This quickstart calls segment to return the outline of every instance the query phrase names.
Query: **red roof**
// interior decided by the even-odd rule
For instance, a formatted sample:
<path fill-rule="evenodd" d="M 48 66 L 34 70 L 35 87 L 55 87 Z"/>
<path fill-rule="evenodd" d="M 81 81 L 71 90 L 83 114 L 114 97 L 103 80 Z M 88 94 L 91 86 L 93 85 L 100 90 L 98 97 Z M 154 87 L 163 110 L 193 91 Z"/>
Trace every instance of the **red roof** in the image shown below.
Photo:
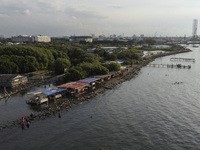
<path fill-rule="evenodd" d="M 67 83 L 57 86 L 59 88 L 66 88 L 77 89 L 82 87 L 87 84 L 89 83 L 77 82 L 70 82 L 68 83 Z"/>

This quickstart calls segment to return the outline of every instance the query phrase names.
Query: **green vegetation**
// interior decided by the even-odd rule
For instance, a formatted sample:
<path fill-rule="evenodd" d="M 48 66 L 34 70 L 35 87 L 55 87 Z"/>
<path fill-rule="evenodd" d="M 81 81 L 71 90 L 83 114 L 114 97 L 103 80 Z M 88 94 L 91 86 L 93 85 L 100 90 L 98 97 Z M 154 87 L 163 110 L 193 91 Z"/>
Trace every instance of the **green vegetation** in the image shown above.
<path fill-rule="evenodd" d="M 115 61 L 117 58 L 117 53 L 116 52 L 114 53 L 110 53 L 104 50 L 99 50 L 101 51 L 95 51 L 96 54 L 100 56 L 102 60 L 113 61 Z"/>
<path fill-rule="evenodd" d="M 152 45 L 156 44 L 156 43 L 155 39 L 151 38 L 147 38 L 143 40 L 139 40 L 137 41 L 136 39 L 128 40 L 116 40 L 118 39 L 110 40 L 101 40 L 103 41 L 98 40 L 94 40 L 93 43 L 93 44 L 98 45 L 111 46 L 115 46 L 119 47 L 126 46 L 132 47 L 134 45 L 140 45 L 145 44 Z"/>
<path fill-rule="evenodd" d="M 5 63 L 9 66 L 13 66 L 15 67 L 11 69 L 7 69 L 6 67 L 0 67 L 1 73 L 25 73 L 40 70 L 44 70 L 52 68 L 55 60 L 51 52 L 52 51 L 46 50 L 48 49 L 43 49 L 31 46 L 8 46 L 4 47 L 0 47 L 0 53 L 1 59 L 0 57 L 1 65 Z"/>
<path fill-rule="evenodd" d="M 9 43 L 7 42 L 12 42 L 11 38 L 0 38 L 0 42 L 4 44 Z"/>
<path fill-rule="evenodd" d="M 108 64 L 101 64 L 108 69 L 110 71 L 119 71 L 121 69 L 121 65 L 118 63 L 112 63 Z"/>
<path fill-rule="evenodd" d="M 68 52 L 68 55 L 73 66 L 75 66 L 83 62 L 95 63 L 99 62 L 100 58 L 98 55 L 96 55 L 88 53 L 82 49 L 80 48 L 75 47 L 71 48 Z"/>
<path fill-rule="evenodd" d="M 62 58 L 58 58 L 55 62 L 55 73 L 57 74 L 61 74 L 65 72 L 65 69 L 70 67 L 71 65 L 70 61 L 67 59 Z"/>
<path fill-rule="evenodd" d="M 50 70 L 55 72 L 55 74 L 61 74 L 67 71 L 64 77 L 64 81 L 74 81 L 91 76 L 107 74 L 111 71 L 120 71 L 121 65 L 117 63 L 104 63 L 104 61 L 114 61 L 117 59 L 123 59 L 127 62 L 133 62 L 133 60 L 141 60 L 141 57 L 136 53 L 140 51 L 136 49 L 131 49 L 120 52 L 116 52 L 110 53 L 106 51 L 99 51 L 93 54 L 86 52 L 85 49 L 97 47 L 97 48 L 101 47 L 101 44 L 95 46 L 95 44 L 82 42 L 82 44 L 71 45 L 65 38 L 59 40 L 55 38 L 49 43 L 39 43 L 20 45 L 4 46 L 0 46 L 0 73 L 2 74 L 21 73 L 25 73 L 42 70 Z M 120 46 L 125 45 L 124 41 L 119 41 L 114 40 L 111 44 Z M 136 41 L 132 40 L 134 41 L 129 41 L 129 44 L 132 44 Z"/>
<path fill-rule="evenodd" d="M 65 81 L 75 81 L 80 79 L 85 78 L 89 76 L 100 75 L 104 74 L 108 74 L 109 72 L 109 70 L 105 67 L 99 63 L 94 63 L 84 62 L 82 63 L 77 66 L 75 66 L 69 69 L 69 70 L 66 74 L 64 78 Z"/>
<path fill-rule="evenodd" d="M 103 41 L 98 40 L 94 40 L 93 43 L 93 44 L 98 45 L 112 46 L 126 46 L 127 45 L 127 41 L 119 40 L 101 40 Z"/>
<path fill-rule="evenodd" d="M 129 50 L 125 50 L 123 51 L 118 53 L 117 58 L 119 59 L 130 60 L 134 60 L 132 59 L 137 60 L 141 60 L 141 56 L 136 53 L 141 52 L 140 50 L 134 49 L 127 49 Z"/>
<path fill-rule="evenodd" d="M 184 48 L 178 45 L 175 45 L 170 48 L 166 49 L 163 50 L 168 51 L 178 51 L 183 49 Z"/>
<path fill-rule="evenodd" d="M 176 46 L 173 46 L 169 48 L 153 48 L 152 46 L 144 47 L 138 47 L 135 49 L 139 50 L 152 51 L 162 50 L 165 51 L 176 51 L 184 49 L 180 46 L 178 45 L 174 45 Z"/>

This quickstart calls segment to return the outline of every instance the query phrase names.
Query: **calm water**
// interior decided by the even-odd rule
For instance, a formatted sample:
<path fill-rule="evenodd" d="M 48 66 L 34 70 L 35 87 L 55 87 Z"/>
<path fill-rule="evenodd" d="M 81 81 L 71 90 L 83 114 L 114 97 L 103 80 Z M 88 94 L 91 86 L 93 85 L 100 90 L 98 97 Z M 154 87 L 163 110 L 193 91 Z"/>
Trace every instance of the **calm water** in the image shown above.
<path fill-rule="evenodd" d="M 56 149 L 91 150 L 99 149 L 114 150 L 132 150 L 143 149 L 147 150 L 152 149 L 168 149 L 180 150 L 185 149 L 189 150 L 194 149 L 200 149 L 200 100 L 199 96 L 200 86 L 200 69 L 199 65 L 200 61 L 200 48 L 196 48 L 188 47 L 194 51 L 188 53 L 180 54 L 156 59 L 153 63 L 172 63 L 176 64 L 176 62 L 170 62 L 170 57 L 175 57 L 196 58 L 196 63 L 186 62 L 181 64 L 190 64 L 193 68 L 187 69 L 153 68 L 145 67 L 141 70 L 138 76 L 130 80 L 119 85 L 113 89 L 101 94 L 87 102 L 72 107 L 68 112 L 62 111 L 61 118 L 53 116 L 45 120 L 37 121 L 33 122 L 29 129 L 22 130 L 20 127 L 0 131 L 0 149 L 24 149 L 28 150 L 43 149 L 47 149 L 52 150 Z M 0 119 L 4 122 L 17 119 L 26 114 L 31 112 L 30 106 L 25 104 L 25 99 L 29 95 L 16 96 L 6 101 L 1 99 L 0 104 Z M 173 84 L 176 82 L 182 82 L 182 84 Z M 33 89 L 33 91 L 39 89 Z"/>

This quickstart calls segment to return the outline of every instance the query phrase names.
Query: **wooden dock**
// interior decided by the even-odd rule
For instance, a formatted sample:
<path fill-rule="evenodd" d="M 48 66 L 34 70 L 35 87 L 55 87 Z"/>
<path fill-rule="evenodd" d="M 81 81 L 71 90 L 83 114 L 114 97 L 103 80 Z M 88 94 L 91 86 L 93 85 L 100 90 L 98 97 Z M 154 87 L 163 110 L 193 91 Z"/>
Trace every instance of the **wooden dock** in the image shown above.
<path fill-rule="evenodd" d="M 191 65 L 187 65 L 177 64 L 176 65 L 172 64 L 149 64 L 146 66 L 150 67 L 163 68 L 171 68 L 184 69 L 191 69 Z"/>
<path fill-rule="evenodd" d="M 178 61 L 191 62 L 195 62 L 195 59 L 193 58 L 170 58 L 170 61 Z"/>

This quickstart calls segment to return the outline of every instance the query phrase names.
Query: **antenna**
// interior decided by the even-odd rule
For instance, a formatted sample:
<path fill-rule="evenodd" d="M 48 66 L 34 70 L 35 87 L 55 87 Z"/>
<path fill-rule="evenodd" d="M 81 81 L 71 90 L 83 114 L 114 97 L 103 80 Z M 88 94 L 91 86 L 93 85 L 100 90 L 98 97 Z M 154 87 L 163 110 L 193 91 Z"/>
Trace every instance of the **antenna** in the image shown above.
<path fill-rule="evenodd" d="M 192 36 L 192 40 L 198 39 L 197 38 L 197 29 L 198 21 L 199 20 L 195 19 L 193 21 L 193 27 Z"/>
<path fill-rule="evenodd" d="M 154 38 L 158 37 L 157 36 L 157 32 L 154 33 Z"/>

